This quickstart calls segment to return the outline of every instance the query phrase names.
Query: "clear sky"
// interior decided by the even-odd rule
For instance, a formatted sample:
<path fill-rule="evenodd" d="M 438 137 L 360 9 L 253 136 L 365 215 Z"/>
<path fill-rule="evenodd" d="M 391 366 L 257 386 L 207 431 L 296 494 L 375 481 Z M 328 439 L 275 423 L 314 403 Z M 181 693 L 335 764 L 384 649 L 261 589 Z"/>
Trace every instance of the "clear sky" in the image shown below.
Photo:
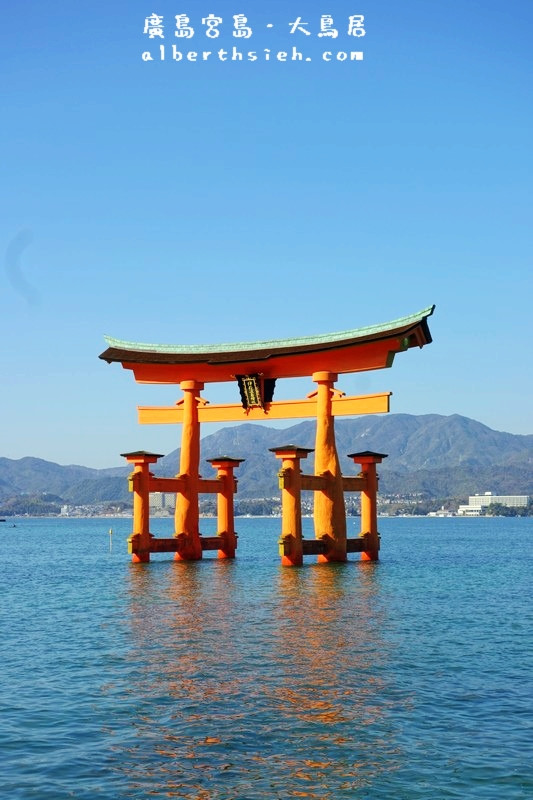
<path fill-rule="evenodd" d="M 170 426 L 137 426 L 136 404 L 173 404 L 181 392 L 173 387 L 139 386 L 130 372 L 98 360 L 106 334 L 126 340 L 163 343 L 205 343 L 267 339 L 338 331 L 396 319 L 435 303 L 431 346 L 399 355 L 392 369 L 341 378 L 337 386 L 351 394 L 393 390 L 392 412 L 462 414 L 511 433 L 533 434 L 532 305 L 532 65 L 533 3 L 529 0 L 403 0 L 282 0 L 149 1 L 19 0 L 2 25 L 0 57 L 3 63 L 0 138 L 2 161 L 0 232 L 3 262 L 0 278 L 2 457 L 30 456 L 97 467 L 120 465 L 119 452 L 141 448 L 167 453 L 179 444 L 179 430 Z M 209 385 L 204 393 L 210 401 L 235 402 L 235 387 Z M 311 381 L 280 387 L 276 398 L 304 395 L 314 388 Z M 142 31 L 151 14 L 163 16 L 163 38 Z M 195 37 L 176 37 L 176 15 L 187 14 Z M 246 15 L 251 37 L 233 37 L 234 15 Z M 348 35 L 349 17 L 364 14 L 365 36 Z M 206 36 L 208 15 L 222 18 L 218 38 Z M 325 16 L 333 18 L 323 32 L 338 29 L 338 37 L 318 36 Z M 363 60 L 337 60 L 337 53 L 363 52 Z M 173 60 L 173 45 L 184 57 Z"/>

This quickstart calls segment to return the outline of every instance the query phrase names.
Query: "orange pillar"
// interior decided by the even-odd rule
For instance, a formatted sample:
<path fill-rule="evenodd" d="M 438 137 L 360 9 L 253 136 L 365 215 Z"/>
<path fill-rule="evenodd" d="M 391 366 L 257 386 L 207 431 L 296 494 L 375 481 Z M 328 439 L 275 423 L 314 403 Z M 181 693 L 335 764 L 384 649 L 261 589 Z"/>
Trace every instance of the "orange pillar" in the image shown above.
<path fill-rule="evenodd" d="M 184 391 L 183 404 L 183 422 L 179 477 L 185 479 L 183 489 L 178 492 L 176 501 L 175 524 L 175 537 L 179 539 L 179 549 L 175 554 L 175 560 L 196 560 L 202 558 L 202 551 L 199 527 L 199 472 L 200 450 L 200 424 L 198 418 L 199 393 L 203 388 L 203 383 L 192 380 L 180 382 L 180 388 Z"/>
<path fill-rule="evenodd" d="M 377 523 L 377 501 L 378 479 L 375 465 L 381 462 L 388 455 L 369 451 L 358 453 L 351 454 L 347 457 L 353 458 L 355 463 L 361 464 L 361 477 L 365 478 L 366 488 L 361 491 L 361 530 L 360 535 L 364 542 L 364 549 L 361 554 L 361 561 L 377 561 L 379 556 L 380 542 Z"/>
<path fill-rule="evenodd" d="M 317 419 L 315 457 L 315 475 L 329 478 L 329 484 L 327 489 L 315 492 L 314 511 L 315 537 L 319 539 L 326 537 L 328 548 L 324 554 L 317 557 L 319 562 L 346 561 L 346 517 L 341 470 L 335 443 L 334 420 L 332 412 L 332 398 L 334 391 L 334 384 L 338 376 L 334 373 L 324 371 L 314 373 L 312 377 L 317 384 Z"/>
<path fill-rule="evenodd" d="M 128 540 L 129 551 L 132 555 L 132 563 L 149 563 L 152 537 L 149 528 L 150 523 L 149 516 L 149 482 L 150 478 L 149 465 L 157 462 L 161 455 L 142 451 L 137 451 L 130 453 L 120 454 L 134 465 L 134 470 L 130 477 L 133 494 L 133 531 L 131 536 Z"/>
<path fill-rule="evenodd" d="M 221 482 L 221 488 L 217 495 L 217 534 L 220 538 L 220 547 L 218 551 L 218 558 L 234 558 L 237 545 L 237 535 L 234 528 L 234 496 L 236 489 L 236 482 L 233 471 L 245 459 L 235 459 L 222 456 L 206 460 L 217 470 L 217 477 Z"/>
<path fill-rule="evenodd" d="M 281 562 L 283 566 L 300 566 L 303 562 L 302 528 L 301 509 L 301 478 L 300 459 L 306 457 L 313 450 L 290 445 L 270 449 L 282 462 L 281 470 L 278 474 L 280 479 L 280 487 L 282 491 L 282 525 L 281 538 L 279 542 L 280 548 Z"/>

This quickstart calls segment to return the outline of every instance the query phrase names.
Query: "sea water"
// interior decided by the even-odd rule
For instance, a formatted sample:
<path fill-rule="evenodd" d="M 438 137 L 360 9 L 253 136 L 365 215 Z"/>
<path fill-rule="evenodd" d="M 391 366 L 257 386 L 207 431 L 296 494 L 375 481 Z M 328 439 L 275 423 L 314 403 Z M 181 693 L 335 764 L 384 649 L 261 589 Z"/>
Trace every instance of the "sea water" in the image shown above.
<path fill-rule="evenodd" d="M 302 568 L 281 568 L 277 551 L 279 519 L 238 519 L 239 545 L 236 561 L 173 562 L 171 555 L 154 556 L 150 564 L 131 565 L 124 542 L 132 527 L 128 519 L 15 519 L 2 522 L 0 796 L 11 799 L 184 798 L 191 800 L 263 800 L 274 798 L 401 800 L 453 798 L 533 798 L 532 719 L 533 680 L 531 586 L 533 519 L 390 518 L 380 520 L 382 546 L 380 563 L 316 564 L 311 556 Z M 170 520 L 154 520 L 152 533 L 171 536 Z M 214 520 L 202 520 L 203 533 L 214 534 Z M 350 521 L 350 535 L 357 535 L 356 523 Z"/>

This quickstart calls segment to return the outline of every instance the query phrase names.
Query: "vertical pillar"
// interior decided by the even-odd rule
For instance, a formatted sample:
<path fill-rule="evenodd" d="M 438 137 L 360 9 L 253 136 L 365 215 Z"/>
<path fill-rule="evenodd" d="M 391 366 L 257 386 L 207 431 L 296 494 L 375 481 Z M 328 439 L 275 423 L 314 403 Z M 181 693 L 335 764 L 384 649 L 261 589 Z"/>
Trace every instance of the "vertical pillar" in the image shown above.
<path fill-rule="evenodd" d="M 184 478 L 184 487 L 177 493 L 175 519 L 175 536 L 179 541 L 179 549 L 175 554 L 175 560 L 196 560 L 202 558 L 202 551 L 199 528 L 199 471 L 200 449 L 200 425 L 198 417 L 199 393 L 203 388 L 203 383 L 192 380 L 180 382 L 180 388 L 184 391 L 183 404 L 183 421 L 179 477 Z"/>
<path fill-rule="evenodd" d="M 218 558 L 234 558 L 237 544 L 237 535 L 234 528 L 234 496 L 236 489 L 236 481 L 234 477 L 234 469 L 245 459 L 236 459 L 223 456 L 206 460 L 217 470 L 217 477 L 221 483 L 221 487 L 217 495 L 217 534 L 220 538 L 220 546 L 218 552 Z"/>
<path fill-rule="evenodd" d="M 379 556 L 380 542 L 377 523 L 377 501 L 378 479 L 375 465 L 379 463 L 388 455 L 369 451 L 351 454 L 347 457 L 353 458 L 354 462 L 361 465 L 361 475 L 365 480 L 365 487 L 361 492 L 361 529 L 360 536 L 364 542 L 361 560 L 366 561 L 377 561 Z"/>
<path fill-rule="evenodd" d="M 301 478 L 300 459 L 306 457 L 312 450 L 291 445 L 288 445 L 270 449 L 283 462 L 279 473 L 282 502 L 282 525 L 281 538 L 279 542 L 280 547 L 281 563 L 285 566 L 297 566 L 303 563 L 302 525 L 301 510 Z"/>
<path fill-rule="evenodd" d="M 157 462 L 161 455 L 142 451 L 137 451 L 120 455 L 134 465 L 134 470 L 130 477 L 131 487 L 133 494 L 133 531 L 131 536 L 128 540 L 129 551 L 132 555 L 133 563 L 144 563 L 149 562 L 150 558 L 152 536 L 149 529 L 150 524 L 149 515 L 149 484 L 150 478 L 149 465 Z"/>
<path fill-rule="evenodd" d="M 346 517 L 341 470 L 335 443 L 334 420 L 332 412 L 332 397 L 337 374 L 324 371 L 314 373 L 312 377 L 317 384 L 317 418 L 315 456 L 315 475 L 329 478 L 328 489 L 315 492 L 314 509 L 315 537 L 319 539 L 326 538 L 329 547 L 324 554 L 317 557 L 319 562 L 346 561 Z"/>

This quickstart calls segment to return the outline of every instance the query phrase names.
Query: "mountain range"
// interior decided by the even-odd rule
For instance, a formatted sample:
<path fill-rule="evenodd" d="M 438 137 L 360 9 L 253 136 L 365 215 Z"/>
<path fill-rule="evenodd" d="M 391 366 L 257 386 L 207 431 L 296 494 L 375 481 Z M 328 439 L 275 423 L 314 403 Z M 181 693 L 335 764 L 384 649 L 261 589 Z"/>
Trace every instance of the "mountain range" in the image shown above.
<path fill-rule="evenodd" d="M 380 466 L 380 493 L 390 495 L 417 494 L 428 498 L 463 497 L 478 492 L 491 491 L 498 494 L 533 494 L 533 435 L 517 435 L 493 430 L 477 421 L 461 416 L 391 414 L 336 420 L 337 447 L 344 474 L 353 474 L 359 469 L 345 454 L 368 449 L 389 454 Z M 29 456 L 16 460 L 0 457 L 0 505 L 10 498 L 46 493 L 73 505 L 130 500 L 127 488 L 128 466 L 98 469 L 74 465 L 64 466 Z M 214 473 L 204 459 L 225 455 L 246 459 L 235 473 L 239 481 L 238 496 L 244 498 L 274 497 L 278 495 L 277 474 L 280 464 L 269 448 L 290 443 L 313 448 L 316 423 L 305 421 L 287 428 L 279 429 L 248 423 L 223 428 L 201 440 L 202 476 L 211 477 Z M 158 475 L 172 476 L 178 472 L 179 450 L 175 450 L 159 460 L 153 471 Z M 302 470 L 310 474 L 314 467 L 311 453 L 309 458 L 302 462 Z"/>

